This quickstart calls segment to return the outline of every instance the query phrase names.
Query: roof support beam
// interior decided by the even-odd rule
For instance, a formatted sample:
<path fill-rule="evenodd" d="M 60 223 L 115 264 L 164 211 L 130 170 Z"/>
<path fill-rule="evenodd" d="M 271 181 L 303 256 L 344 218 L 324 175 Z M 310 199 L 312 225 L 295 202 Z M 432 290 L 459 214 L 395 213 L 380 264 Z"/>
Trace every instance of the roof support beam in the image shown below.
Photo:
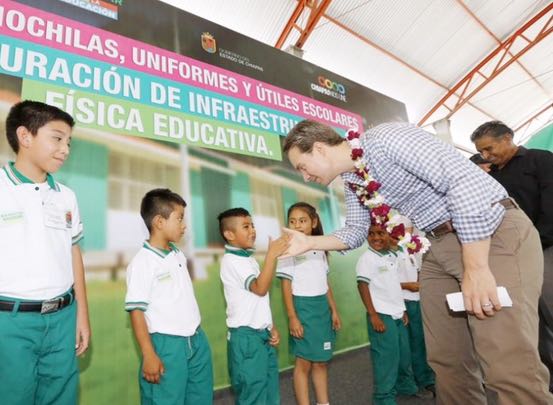
<path fill-rule="evenodd" d="M 449 118 L 456 112 L 484 87 L 508 67 L 553 31 L 553 3 L 552 2 L 501 44 L 455 85 L 447 93 L 417 124 L 421 126 L 441 107 L 445 107 L 449 112 L 445 118 Z M 527 45 L 517 45 L 522 42 Z M 514 48 L 519 50 L 510 51 Z M 456 95 L 459 90 L 460 95 Z M 516 42 L 517 46 L 513 46 Z"/>
<path fill-rule="evenodd" d="M 422 77 L 427 80 L 447 91 L 449 90 L 449 88 L 402 59 L 397 56 L 391 52 L 375 43 L 364 36 L 358 33 L 336 19 L 328 15 L 324 15 L 325 18 L 345 31 L 354 36 L 363 42 L 376 49 Z M 469 105 L 493 120 L 497 119 L 495 117 L 478 107 L 470 103 Z"/>
<path fill-rule="evenodd" d="M 537 131 L 533 131 L 529 134 L 526 132 L 531 128 L 533 123 L 539 119 L 543 126 L 544 117 L 546 123 L 550 122 L 553 118 L 553 102 L 550 101 L 546 106 L 542 108 L 523 123 L 519 125 L 513 130 L 516 136 L 518 136 L 519 131 L 523 130 L 523 134 L 520 136 L 519 145 L 524 143 Z"/>
<path fill-rule="evenodd" d="M 324 14 L 332 0 L 298 0 L 296 7 L 278 39 L 275 47 L 281 49 L 294 28 L 300 32 L 300 38 L 296 41 L 295 46 L 300 49 L 302 48 Z M 299 20 L 306 8 L 309 8 L 310 13 L 304 28 L 302 28 Z"/>
<path fill-rule="evenodd" d="M 299 0 L 296 7 L 287 23 L 279 37 L 275 46 L 276 48 L 281 49 L 292 30 L 293 29 L 298 27 L 296 23 L 299 18 L 303 12 L 307 4 L 307 0 Z"/>
<path fill-rule="evenodd" d="M 457 0 L 457 2 L 476 22 L 481 28 L 485 31 L 495 40 L 498 45 L 501 45 L 501 41 L 470 9 L 462 0 Z M 548 98 L 552 96 L 549 93 L 544 87 L 528 70 L 518 59 L 516 62 L 520 67 L 534 82 L 544 93 Z M 513 57 L 512 53 L 508 53 L 510 57 Z"/>

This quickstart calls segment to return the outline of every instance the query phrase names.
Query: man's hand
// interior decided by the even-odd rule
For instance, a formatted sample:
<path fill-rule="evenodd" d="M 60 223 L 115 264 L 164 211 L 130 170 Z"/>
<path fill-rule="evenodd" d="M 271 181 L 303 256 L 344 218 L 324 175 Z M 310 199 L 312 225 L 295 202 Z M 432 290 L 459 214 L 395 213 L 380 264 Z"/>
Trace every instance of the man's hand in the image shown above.
<path fill-rule="evenodd" d="M 155 352 L 149 353 L 151 354 L 144 355 L 143 362 L 143 366 L 142 370 L 143 376 L 149 383 L 158 384 L 160 381 L 161 377 L 164 373 L 164 366 L 160 359 Z"/>
<path fill-rule="evenodd" d="M 290 334 L 294 337 L 300 339 L 304 338 L 303 337 L 304 330 L 302 325 L 300 321 L 297 317 L 293 317 L 289 319 L 289 326 Z"/>
<path fill-rule="evenodd" d="M 501 305 L 497 293 L 497 288 L 495 279 L 489 267 L 484 269 L 470 270 L 465 269 L 461 286 L 465 308 L 468 313 L 473 314 L 479 319 L 484 319 L 493 316 L 495 312 L 501 310 Z"/>
<path fill-rule="evenodd" d="M 284 234 L 277 239 L 273 240 L 269 237 L 268 249 L 267 254 L 268 257 L 276 258 L 282 255 L 289 247 L 289 241 L 290 237 L 286 234 Z"/>
<path fill-rule="evenodd" d="M 289 237 L 289 245 L 284 257 L 296 256 L 301 254 L 311 249 L 310 242 L 308 236 L 301 232 L 286 228 L 283 228 L 283 233 Z"/>

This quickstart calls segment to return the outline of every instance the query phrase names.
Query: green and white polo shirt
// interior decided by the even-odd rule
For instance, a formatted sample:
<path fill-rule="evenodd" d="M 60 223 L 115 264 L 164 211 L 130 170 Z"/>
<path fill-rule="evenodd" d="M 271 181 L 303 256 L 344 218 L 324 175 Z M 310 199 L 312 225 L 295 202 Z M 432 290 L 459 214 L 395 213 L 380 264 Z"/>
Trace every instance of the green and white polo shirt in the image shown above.
<path fill-rule="evenodd" d="M 181 336 L 192 336 L 200 324 L 201 319 L 190 276 L 187 267 L 187 260 L 183 253 L 172 243 L 169 251 L 162 250 L 154 247 L 146 241 L 127 267 L 127 291 L 125 301 L 125 311 L 143 310 L 149 333 L 160 333 Z"/>
<path fill-rule="evenodd" d="M 370 248 L 359 258 L 356 268 L 357 281 L 369 284 L 369 289 L 372 301 L 376 311 L 379 313 L 389 315 L 394 319 L 400 319 L 406 309 L 403 297 L 397 269 L 398 265 L 398 259 L 396 253 L 387 251 L 383 252 L 376 251 Z"/>
<path fill-rule="evenodd" d="M 278 260 L 276 275 L 277 277 L 291 280 L 292 294 L 296 296 L 319 296 L 328 293 L 328 283 L 327 278 L 329 267 L 324 251 L 312 250 L 300 255 Z"/>
<path fill-rule="evenodd" d="M 72 246 L 80 241 L 84 235 L 76 197 L 72 190 L 58 182 L 48 173 L 45 183 L 35 183 L 17 170 L 13 161 L 0 168 L 0 296 L 34 300 L 44 300 L 56 297 L 70 289 L 74 282 L 72 262 Z"/>
<path fill-rule="evenodd" d="M 231 328 L 246 326 L 256 329 L 264 329 L 272 327 L 272 316 L 270 306 L 269 293 L 261 297 L 250 291 L 251 284 L 260 274 L 259 264 L 251 255 L 253 251 L 248 251 L 228 245 L 225 245 L 226 251 L 221 261 L 220 275 L 223 285 L 225 298 L 227 306 L 227 326 Z"/>

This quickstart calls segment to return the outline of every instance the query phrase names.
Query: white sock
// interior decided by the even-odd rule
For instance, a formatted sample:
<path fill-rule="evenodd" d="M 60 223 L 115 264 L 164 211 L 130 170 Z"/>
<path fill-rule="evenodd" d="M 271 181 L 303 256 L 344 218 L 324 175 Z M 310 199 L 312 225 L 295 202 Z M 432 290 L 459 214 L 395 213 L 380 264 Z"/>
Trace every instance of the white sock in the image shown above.
<path fill-rule="evenodd" d="M 323 404 L 316 403 L 318 404 L 316 405 L 329 405 L 329 403 Z"/>

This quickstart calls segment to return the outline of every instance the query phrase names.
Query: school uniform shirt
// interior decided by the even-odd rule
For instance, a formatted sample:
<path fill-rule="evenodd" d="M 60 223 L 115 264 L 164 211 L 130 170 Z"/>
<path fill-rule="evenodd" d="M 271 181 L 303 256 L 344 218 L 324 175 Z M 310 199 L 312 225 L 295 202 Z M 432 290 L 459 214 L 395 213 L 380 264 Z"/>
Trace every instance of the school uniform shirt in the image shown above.
<path fill-rule="evenodd" d="M 400 283 L 405 282 L 417 282 L 419 269 L 417 259 L 415 256 L 409 254 L 401 249 L 396 252 L 398 258 L 394 258 L 390 260 L 397 260 L 398 268 L 398 275 Z M 403 299 L 411 301 L 420 301 L 420 292 L 413 292 L 402 288 Z"/>
<path fill-rule="evenodd" d="M 127 292 L 125 300 L 125 311 L 142 310 L 144 313 L 149 333 L 160 333 L 179 336 L 193 336 L 201 322 L 199 309 L 195 297 L 192 282 L 187 267 L 187 260 L 183 253 L 174 245 L 170 244 L 171 248 L 169 252 L 151 246 L 147 241 L 132 260 L 127 269 Z"/>
<path fill-rule="evenodd" d="M 393 319 L 400 319 L 406 309 L 401 289 L 397 268 L 397 256 L 392 252 L 381 253 L 369 248 L 359 259 L 356 268 L 357 281 L 369 284 L 369 289 L 372 301 L 375 309 L 378 313 L 392 316 Z"/>
<path fill-rule="evenodd" d="M 72 245 L 78 243 L 83 238 L 83 230 L 76 197 L 71 189 L 57 182 L 48 174 L 45 183 L 34 183 L 18 171 L 12 161 L 0 168 L 0 296 L 32 300 L 44 300 L 54 298 L 68 291 L 74 282 L 72 259 Z"/>
<path fill-rule="evenodd" d="M 260 275 L 259 265 L 250 252 L 247 252 L 241 249 L 226 245 L 226 251 L 221 261 L 220 275 L 224 289 L 224 294 L 227 306 L 226 312 L 227 316 L 226 324 L 230 328 L 237 328 L 242 326 L 246 326 L 255 329 L 266 329 L 272 327 L 272 316 L 270 307 L 269 292 L 262 297 L 250 291 L 251 283 Z"/>
<path fill-rule="evenodd" d="M 291 280 L 292 294 L 296 296 L 304 296 L 308 297 L 324 295 L 328 292 L 328 283 L 327 278 L 329 267 L 324 251 L 312 250 L 301 255 L 278 260 L 276 275 L 277 277 Z"/>

